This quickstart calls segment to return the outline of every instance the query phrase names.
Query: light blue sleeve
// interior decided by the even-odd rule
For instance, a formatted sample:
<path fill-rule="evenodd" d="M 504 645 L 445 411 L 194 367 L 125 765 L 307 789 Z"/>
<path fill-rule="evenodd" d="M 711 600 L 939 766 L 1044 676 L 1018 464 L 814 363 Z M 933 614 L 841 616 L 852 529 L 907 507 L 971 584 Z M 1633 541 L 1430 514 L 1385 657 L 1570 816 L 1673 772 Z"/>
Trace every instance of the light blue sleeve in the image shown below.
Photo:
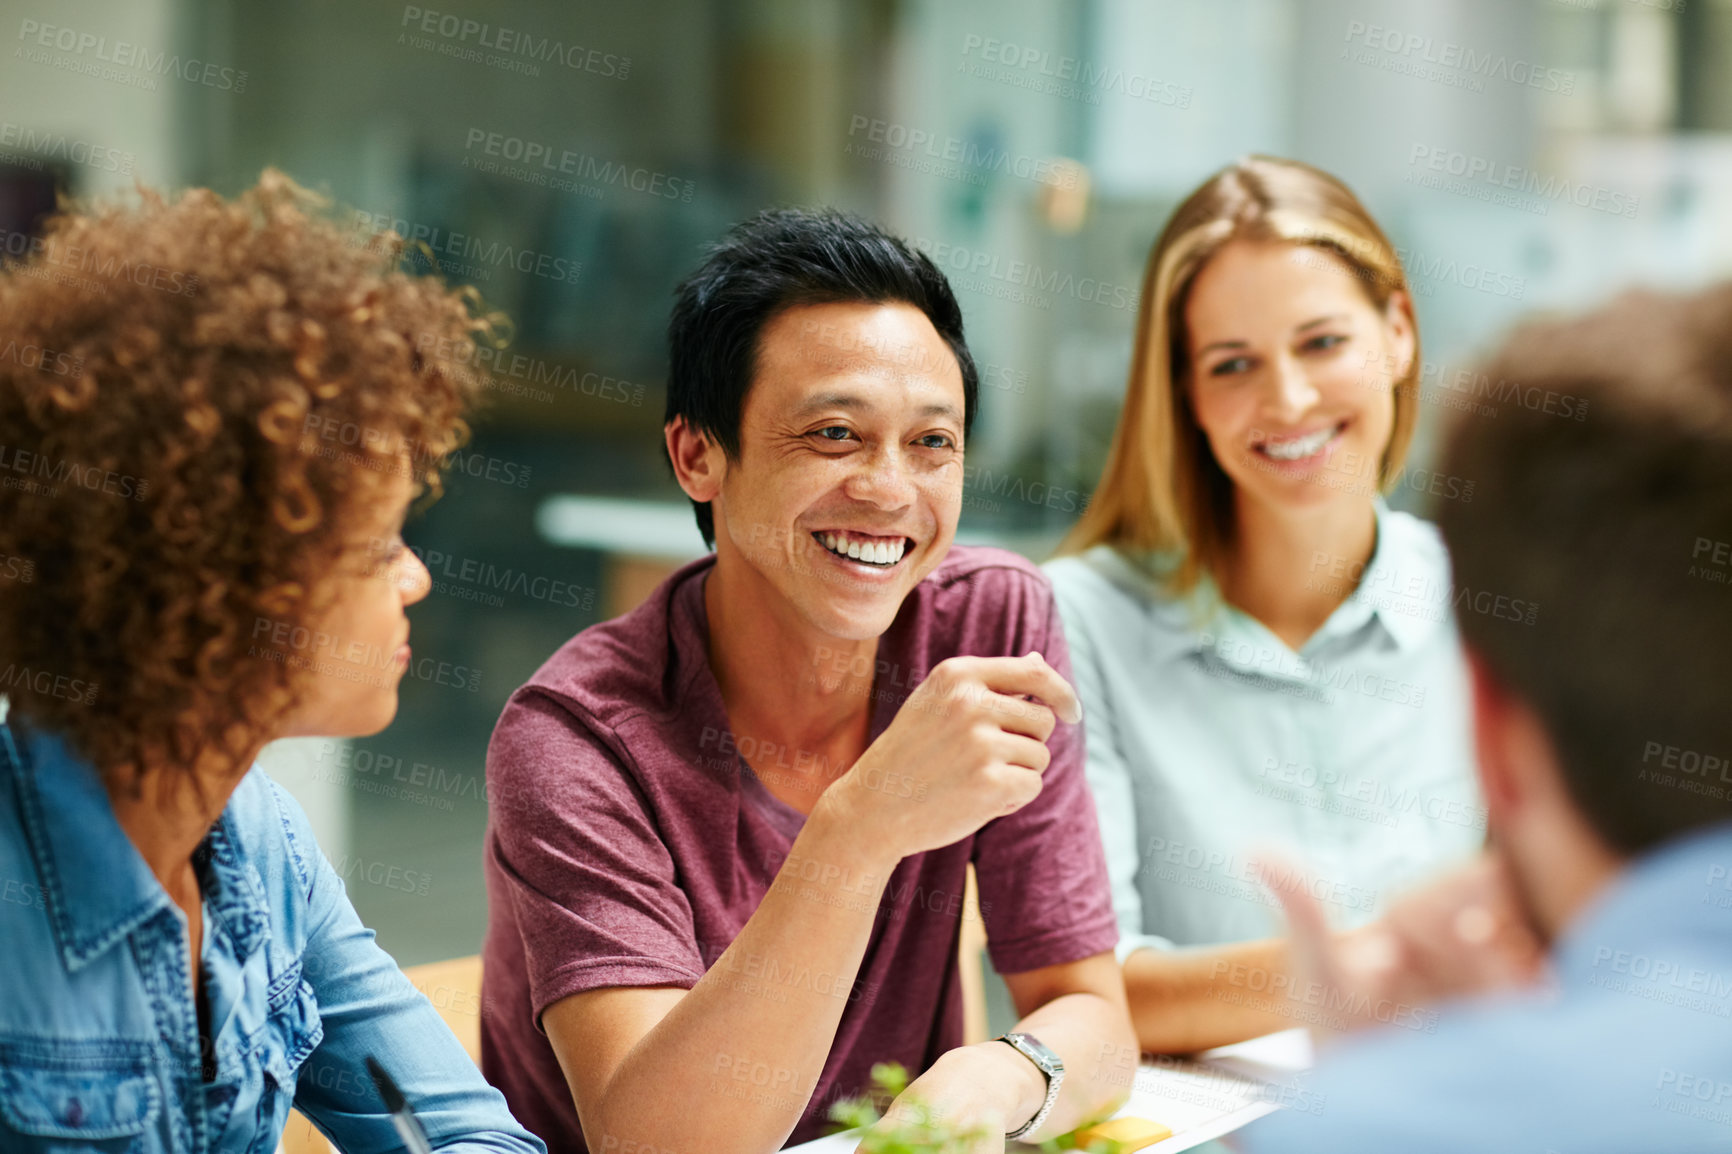
<path fill-rule="evenodd" d="M 1102 607 L 1090 603 L 1090 575 L 1080 560 L 1068 559 L 1047 566 L 1071 651 L 1073 680 L 1084 710 L 1085 774 L 1095 805 L 1104 847 L 1120 939 L 1115 952 L 1120 965 L 1134 951 L 1141 948 L 1174 949 L 1169 939 L 1145 932 L 1137 875 L 1142 862 L 1131 768 L 1123 754 L 1102 665 L 1095 618 Z"/>
<path fill-rule="evenodd" d="M 273 783 L 271 787 L 298 863 L 307 873 L 309 907 L 302 975 L 313 989 L 325 1033 L 305 1066 L 324 1075 L 298 1079 L 294 1104 L 346 1154 L 383 1154 L 403 1147 L 366 1070 L 366 1057 L 374 1056 L 403 1091 L 435 1149 L 450 1152 L 508 1152 L 512 1154 L 545 1154 L 544 1144 L 515 1121 L 499 1091 L 490 1086 L 425 996 L 415 989 L 391 956 L 376 944 L 374 932 L 363 925 L 346 894 L 344 882 L 317 847 L 308 822 L 296 801 Z"/>

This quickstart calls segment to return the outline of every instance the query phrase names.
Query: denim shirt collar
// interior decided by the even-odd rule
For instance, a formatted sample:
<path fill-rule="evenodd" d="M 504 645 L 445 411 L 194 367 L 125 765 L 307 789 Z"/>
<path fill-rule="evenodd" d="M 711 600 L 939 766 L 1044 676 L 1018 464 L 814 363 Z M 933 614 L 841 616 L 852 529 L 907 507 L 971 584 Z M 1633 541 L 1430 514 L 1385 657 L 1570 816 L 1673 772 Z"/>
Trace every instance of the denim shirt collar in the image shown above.
<path fill-rule="evenodd" d="M 74 971 L 91 962 L 161 911 L 176 908 L 117 821 L 99 774 L 90 764 L 72 753 L 58 736 L 38 733 L 26 737 L 11 727 L 0 725 L 0 768 L 8 769 L 17 781 L 21 810 L 53 931 L 67 970 Z M 256 949 L 268 933 L 269 913 L 262 879 L 247 861 L 226 809 L 194 853 L 205 903 L 212 914 L 221 919 L 242 959 Z"/>

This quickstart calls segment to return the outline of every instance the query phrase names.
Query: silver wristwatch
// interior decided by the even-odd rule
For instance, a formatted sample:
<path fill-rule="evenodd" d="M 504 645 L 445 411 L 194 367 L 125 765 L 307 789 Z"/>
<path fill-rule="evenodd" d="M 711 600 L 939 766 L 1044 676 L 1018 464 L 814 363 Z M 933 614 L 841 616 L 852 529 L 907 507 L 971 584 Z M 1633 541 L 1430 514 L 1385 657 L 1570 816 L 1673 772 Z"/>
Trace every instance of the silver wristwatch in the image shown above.
<path fill-rule="evenodd" d="M 1047 1094 L 1044 1102 L 1031 1119 L 1016 1130 L 1007 1134 L 1005 1138 L 1015 1140 L 1036 1130 L 1046 1119 L 1057 1101 L 1065 1070 L 1060 1056 L 1044 1045 L 1031 1034 L 1012 1032 L 1001 1036 L 998 1040 L 1007 1043 L 1034 1063 L 1047 1076 Z"/>

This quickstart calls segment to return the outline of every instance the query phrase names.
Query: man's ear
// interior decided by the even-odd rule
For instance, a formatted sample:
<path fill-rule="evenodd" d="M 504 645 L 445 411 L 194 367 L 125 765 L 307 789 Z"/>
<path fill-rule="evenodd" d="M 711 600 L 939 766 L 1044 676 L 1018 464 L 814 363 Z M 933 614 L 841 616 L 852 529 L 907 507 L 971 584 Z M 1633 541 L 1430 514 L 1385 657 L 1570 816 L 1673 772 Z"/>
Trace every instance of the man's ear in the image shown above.
<path fill-rule="evenodd" d="M 1475 748 L 1479 779 L 1491 819 L 1507 828 L 1510 819 L 1559 806 L 1575 810 L 1554 743 L 1534 706 L 1510 690 L 1471 648 L 1466 653 L 1471 683 Z"/>
<path fill-rule="evenodd" d="M 1507 690 L 1476 653 L 1469 649 L 1466 658 L 1470 681 L 1473 732 L 1478 778 L 1493 824 L 1501 824 L 1503 817 L 1522 805 L 1522 785 L 1511 759 L 1515 703 Z"/>
<path fill-rule="evenodd" d="M 710 436 L 696 429 L 683 417 L 676 417 L 664 427 L 665 443 L 678 483 L 689 498 L 697 502 L 710 502 L 717 498 L 726 469 L 726 454 Z"/>

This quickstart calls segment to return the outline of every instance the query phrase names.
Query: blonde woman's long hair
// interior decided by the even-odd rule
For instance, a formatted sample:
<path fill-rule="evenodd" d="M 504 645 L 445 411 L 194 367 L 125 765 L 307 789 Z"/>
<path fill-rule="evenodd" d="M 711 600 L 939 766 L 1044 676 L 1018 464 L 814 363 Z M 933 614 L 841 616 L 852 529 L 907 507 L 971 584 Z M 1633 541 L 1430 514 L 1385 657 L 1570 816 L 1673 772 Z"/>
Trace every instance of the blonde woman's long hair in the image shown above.
<path fill-rule="evenodd" d="M 1232 483 L 1215 459 L 1198 424 L 1185 387 L 1189 370 L 1184 311 L 1190 288 L 1206 262 L 1231 240 L 1275 241 L 1317 247 L 1343 260 L 1380 312 L 1398 291 L 1411 303 L 1407 280 L 1394 248 L 1354 194 L 1335 177 L 1298 161 L 1251 155 L 1213 175 L 1176 209 L 1151 251 L 1145 272 L 1126 398 L 1103 476 L 1086 510 L 1060 547 L 1059 554 L 1075 554 L 1104 543 L 1138 556 L 1176 554 L 1178 563 L 1159 574 L 1173 593 L 1189 592 L 1205 572 L 1218 575 L 1233 533 Z M 1416 424 L 1421 360 L 1416 326 L 1412 363 L 1394 385 L 1394 428 L 1379 464 L 1378 487 L 1386 492 L 1401 470 Z"/>

